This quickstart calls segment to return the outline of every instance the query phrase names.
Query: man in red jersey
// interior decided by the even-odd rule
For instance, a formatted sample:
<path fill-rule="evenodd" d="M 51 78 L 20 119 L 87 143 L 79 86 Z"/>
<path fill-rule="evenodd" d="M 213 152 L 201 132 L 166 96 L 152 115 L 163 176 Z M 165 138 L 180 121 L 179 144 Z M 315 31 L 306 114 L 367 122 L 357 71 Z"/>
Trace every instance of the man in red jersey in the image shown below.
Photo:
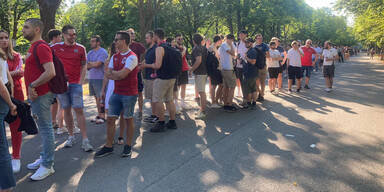
<path fill-rule="evenodd" d="M 312 47 L 312 41 L 309 39 L 308 39 L 305 44 L 305 45 L 300 48 L 304 51 L 304 55 L 301 59 L 302 66 L 303 76 L 305 75 L 305 84 L 304 88 L 306 89 L 310 89 L 309 84 L 310 77 L 313 70 L 313 68 L 318 59 L 318 55 L 315 49 L 313 48 Z M 312 55 L 315 55 L 315 59 L 313 62 L 312 59 Z"/>
<path fill-rule="evenodd" d="M 55 148 L 54 141 L 54 133 L 52 125 L 52 119 L 50 109 L 53 98 L 48 82 L 55 76 L 55 71 L 51 49 L 47 43 L 43 41 L 41 35 L 44 28 L 44 25 L 41 20 L 33 18 L 31 19 L 27 19 L 22 30 L 24 37 L 31 42 L 31 46 L 26 57 L 26 62 L 24 74 L 25 80 L 25 84 L 27 88 L 28 98 L 31 103 L 32 111 L 37 116 L 36 123 L 39 128 L 42 139 L 42 151 L 40 154 L 40 158 L 34 162 L 27 165 L 28 169 L 38 169 L 30 178 L 33 180 L 41 180 L 51 175 L 55 172 L 53 168 L 54 152 Z M 36 63 L 38 59 L 40 63 Z M 36 55 L 39 58 L 35 58 Z"/>
<path fill-rule="evenodd" d="M 76 31 L 74 27 L 70 25 L 65 25 L 62 29 L 62 33 L 64 38 L 64 42 L 58 43 L 52 46 L 53 49 L 57 57 L 60 59 L 64 66 L 65 73 L 68 79 L 69 84 L 67 93 L 62 94 L 58 94 L 58 98 L 61 106 L 64 110 L 64 118 L 66 125 L 68 129 L 69 136 L 64 146 L 68 148 L 73 146 L 75 142 L 74 131 L 74 125 L 72 111 L 72 107 L 76 114 L 77 123 L 80 128 L 83 140 L 82 141 L 82 149 L 87 152 L 92 151 L 93 147 L 91 146 L 87 136 L 86 126 L 84 113 L 83 108 L 83 90 L 82 85 L 84 81 L 85 76 L 87 67 L 86 66 L 86 50 L 84 46 L 80 44 L 76 43 Z"/>
<path fill-rule="evenodd" d="M 105 75 L 109 79 L 114 80 L 115 84 L 114 92 L 109 101 L 109 107 L 107 121 L 107 140 L 105 146 L 100 149 L 95 155 L 95 157 L 102 157 L 111 154 L 113 151 L 113 144 L 115 132 L 115 122 L 122 112 L 127 126 L 126 135 L 127 133 L 126 143 L 120 157 L 126 157 L 131 155 L 131 151 L 134 132 L 134 121 L 133 117 L 135 105 L 138 97 L 138 86 L 137 88 L 138 81 L 137 74 L 139 70 L 138 65 L 138 59 L 135 53 L 128 48 L 131 42 L 130 34 L 125 31 L 118 31 L 114 39 L 116 47 L 120 52 L 114 55 L 113 55 L 109 63 L 108 70 Z"/>

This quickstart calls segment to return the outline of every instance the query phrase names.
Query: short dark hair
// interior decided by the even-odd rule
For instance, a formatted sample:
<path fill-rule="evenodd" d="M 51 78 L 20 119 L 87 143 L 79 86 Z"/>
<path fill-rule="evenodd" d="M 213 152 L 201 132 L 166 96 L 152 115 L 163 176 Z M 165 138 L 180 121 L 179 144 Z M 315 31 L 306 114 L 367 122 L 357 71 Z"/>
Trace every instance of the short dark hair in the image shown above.
<path fill-rule="evenodd" d="M 243 34 L 244 34 L 248 35 L 248 31 L 244 30 L 242 30 L 238 33 Z"/>
<path fill-rule="evenodd" d="M 93 38 L 96 39 L 97 44 L 98 43 L 102 43 L 102 40 L 100 36 L 98 35 L 94 35 L 90 38 L 93 39 Z"/>
<path fill-rule="evenodd" d="M 41 33 L 44 29 L 44 24 L 40 19 L 36 18 L 30 18 L 25 21 L 27 24 L 27 22 L 32 24 L 33 27 L 37 27 L 40 28 Z"/>
<path fill-rule="evenodd" d="M 195 35 L 194 33 L 192 40 L 193 38 L 193 42 L 194 42 L 198 45 L 200 45 L 203 40 L 203 38 L 200 34 L 196 33 Z"/>
<path fill-rule="evenodd" d="M 177 34 L 176 33 L 175 38 L 183 36 L 181 34 Z"/>
<path fill-rule="evenodd" d="M 121 36 L 122 40 L 124 40 L 126 43 L 126 45 L 129 45 L 131 41 L 130 34 L 126 31 L 118 31 L 116 34 Z"/>
<path fill-rule="evenodd" d="M 157 28 L 154 32 L 154 34 L 160 38 L 160 39 L 164 39 L 165 35 L 165 31 L 162 29 L 161 28 Z"/>
<path fill-rule="evenodd" d="M 153 39 L 154 33 L 153 31 L 149 31 L 145 34 L 149 34 Z"/>
<path fill-rule="evenodd" d="M 53 39 L 53 38 L 58 36 L 62 34 L 60 30 L 54 29 L 50 29 L 52 30 L 49 30 L 48 34 L 48 38 L 51 42 Z"/>
<path fill-rule="evenodd" d="M 225 37 L 228 39 L 234 40 L 235 38 L 233 34 L 229 34 Z"/>
<path fill-rule="evenodd" d="M 171 43 L 173 43 L 171 42 L 175 39 L 174 38 L 168 37 L 166 40 L 166 42 L 170 44 Z"/>
<path fill-rule="evenodd" d="M 65 25 L 64 27 L 63 25 L 62 32 L 62 33 L 67 34 L 68 30 L 76 29 L 75 28 L 75 27 L 71 25 Z"/>
<path fill-rule="evenodd" d="M 247 42 L 254 43 L 256 41 L 252 38 L 247 38 L 245 41 Z"/>
<path fill-rule="evenodd" d="M 214 36 L 213 41 L 215 43 L 221 40 L 221 37 L 219 35 L 215 35 L 217 36 Z"/>

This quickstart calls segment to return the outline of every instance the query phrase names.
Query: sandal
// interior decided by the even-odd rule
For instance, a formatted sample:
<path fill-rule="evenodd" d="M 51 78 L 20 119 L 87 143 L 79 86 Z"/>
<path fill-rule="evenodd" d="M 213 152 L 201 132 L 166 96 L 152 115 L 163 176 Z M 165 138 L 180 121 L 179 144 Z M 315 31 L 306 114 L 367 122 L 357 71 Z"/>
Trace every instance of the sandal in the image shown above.
<path fill-rule="evenodd" d="M 103 118 L 98 117 L 100 118 L 96 120 L 95 123 L 98 124 L 103 124 L 105 121 L 105 119 Z"/>
<path fill-rule="evenodd" d="M 117 144 L 119 145 L 123 145 L 124 143 L 124 139 L 122 137 L 118 137 L 118 141 Z"/>

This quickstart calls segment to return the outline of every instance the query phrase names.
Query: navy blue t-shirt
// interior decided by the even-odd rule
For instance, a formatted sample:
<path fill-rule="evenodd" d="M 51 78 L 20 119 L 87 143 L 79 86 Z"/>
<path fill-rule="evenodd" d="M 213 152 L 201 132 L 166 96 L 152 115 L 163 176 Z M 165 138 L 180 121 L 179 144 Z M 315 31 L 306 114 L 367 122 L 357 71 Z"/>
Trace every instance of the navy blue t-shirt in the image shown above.
<path fill-rule="evenodd" d="M 255 45 L 254 49 L 258 49 L 259 53 L 262 53 L 262 55 L 259 55 L 259 61 L 257 61 L 259 66 L 259 68 L 264 68 L 266 64 L 266 52 L 269 51 L 269 46 L 267 44 L 263 43 L 262 43 L 258 45 Z"/>
<path fill-rule="evenodd" d="M 155 45 L 148 49 L 145 56 L 145 61 L 147 64 L 151 64 L 155 63 L 156 57 L 156 53 L 155 55 L 157 46 L 155 43 Z M 144 79 L 149 80 L 153 80 L 153 78 L 151 78 L 151 74 L 155 71 L 151 68 L 145 68 L 144 77 Z"/>
<path fill-rule="evenodd" d="M 258 69 L 256 64 L 251 64 L 247 62 L 243 62 L 243 69 L 244 77 L 248 79 L 250 78 L 254 78 L 258 77 Z M 256 52 L 255 48 L 250 48 L 247 52 L 246 54 L 249 59 L 257 59 L 257 50 Z"/>

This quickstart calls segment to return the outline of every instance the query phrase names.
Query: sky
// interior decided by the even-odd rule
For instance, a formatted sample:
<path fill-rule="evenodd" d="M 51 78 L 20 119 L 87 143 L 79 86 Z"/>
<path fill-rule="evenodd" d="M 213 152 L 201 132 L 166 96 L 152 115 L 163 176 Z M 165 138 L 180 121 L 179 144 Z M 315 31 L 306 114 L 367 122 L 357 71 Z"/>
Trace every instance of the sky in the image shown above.
<path fill-rule="evenodd" d="M 305 0 L 307 4 L 314 8 L 331 7 L 335 4 L 336 0 Z"/>

